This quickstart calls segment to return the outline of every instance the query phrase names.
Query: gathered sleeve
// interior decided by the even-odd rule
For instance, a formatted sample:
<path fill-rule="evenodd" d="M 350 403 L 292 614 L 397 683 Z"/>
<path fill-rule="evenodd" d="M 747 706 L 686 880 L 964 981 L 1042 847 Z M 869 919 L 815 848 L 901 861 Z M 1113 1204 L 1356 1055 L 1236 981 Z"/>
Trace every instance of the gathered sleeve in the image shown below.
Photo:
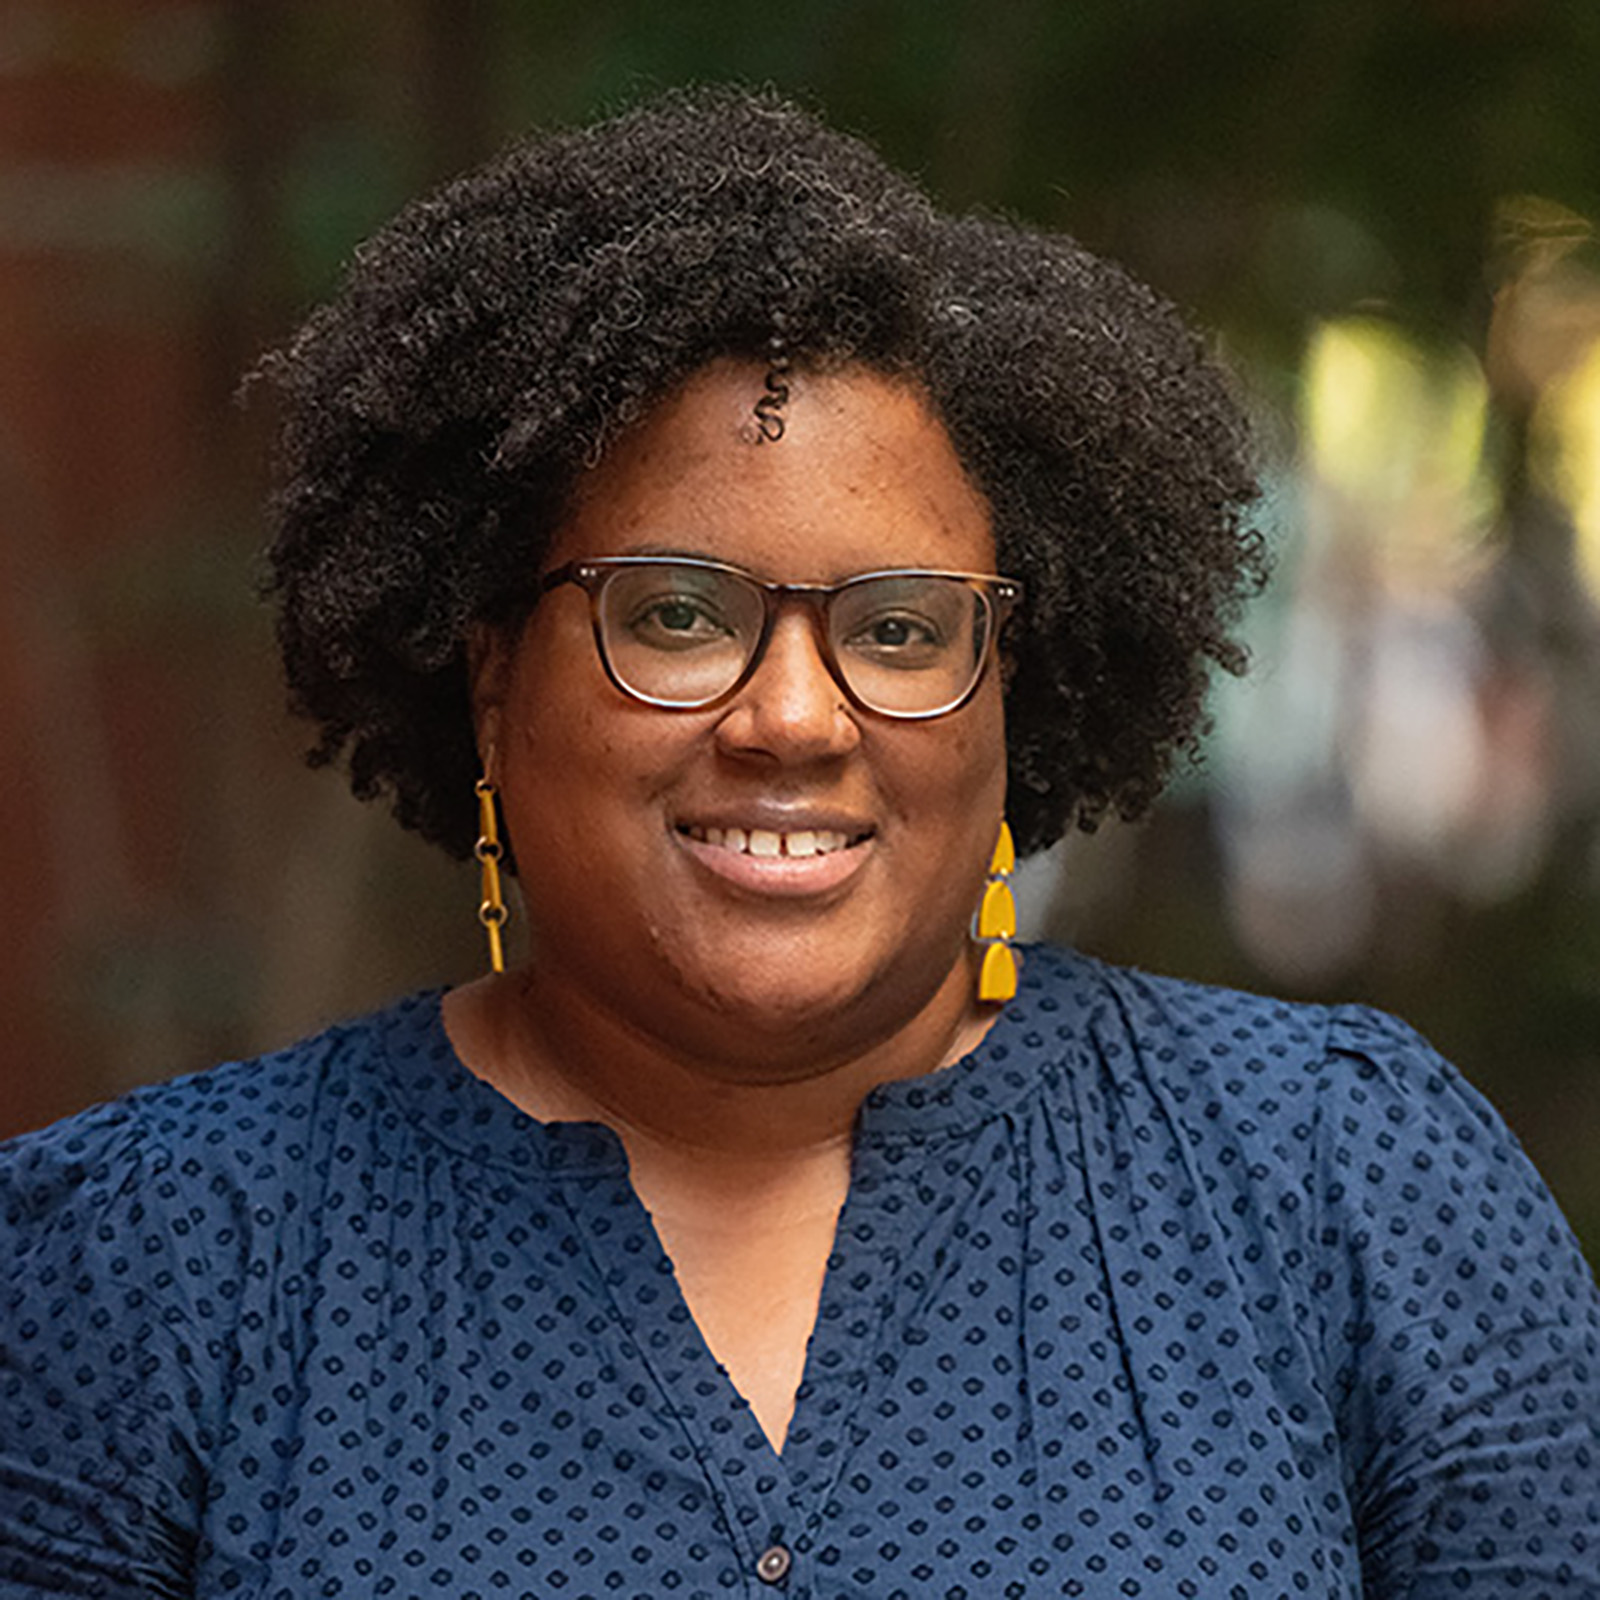
<path fill-rule="evenodd" d="M 1379 1600 L 1562 1595 L 1600 1598 L 1600 1303 L 1592 1273 L 1551 1196 L 1496 1112 L 1409 1027 L 1378 1013 L 1350 1006 L 1334 1013 L 1309 1206 L 1316 1276 L 1308 1297 L 1332 1383 L 1367 1595 Z"/>
<path fill-rule="evenodd" d="M 214 1258 L 218 1236 L 195 1229 L 180 1199 L 184 1183 L 176 1158 L 154 1144 L 135 1109 L 111 1106 L 0 1148 L 0 1596 L 144 1597 L 190 1595 L 204 1490 L 203 1461 L 219 1420 L 218 1375 L 226 1366 L 226 1309 L 212 1299 L 230 1275 Z"/>

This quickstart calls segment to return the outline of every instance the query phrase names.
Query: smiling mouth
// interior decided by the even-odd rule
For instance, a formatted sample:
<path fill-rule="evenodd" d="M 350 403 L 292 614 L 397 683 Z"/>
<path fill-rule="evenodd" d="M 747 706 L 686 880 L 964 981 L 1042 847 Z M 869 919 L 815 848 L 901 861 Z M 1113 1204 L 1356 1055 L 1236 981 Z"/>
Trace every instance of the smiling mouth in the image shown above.
<path fill-rule="evenodd" d="M 836 830 L 821 829 L 781 832 L 761 829 L 723 828 L 681 824 L 678 830 L 682 835 L 704 845 L 742 855 L 766 859 L 805 859 L 834 854 L 861 844 L 871 836 L 871 829 L 852 836 Z"/>

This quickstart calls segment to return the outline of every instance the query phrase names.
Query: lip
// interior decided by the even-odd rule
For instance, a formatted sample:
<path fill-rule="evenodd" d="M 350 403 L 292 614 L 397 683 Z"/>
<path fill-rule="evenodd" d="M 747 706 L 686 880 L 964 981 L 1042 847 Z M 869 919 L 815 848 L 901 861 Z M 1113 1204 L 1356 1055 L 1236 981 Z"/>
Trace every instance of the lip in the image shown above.
<path fill-rule="evenodd" d="M 864 868 L 874 852 L 877 831 L 868 823 L 842 813 L 757 806 L 735 814 L 700 815 L 674 823 L 671 837 L 696 866 L 728 885 L 762 897 L 797 898 L 827 894 L 843 886 Z M 808 854 L 757 854 L 716 840 L 734 830 L 780 836 L 811 835 L 810 848 L 827 844 L 829 834 L 845 839 L 843 846 Z"/>

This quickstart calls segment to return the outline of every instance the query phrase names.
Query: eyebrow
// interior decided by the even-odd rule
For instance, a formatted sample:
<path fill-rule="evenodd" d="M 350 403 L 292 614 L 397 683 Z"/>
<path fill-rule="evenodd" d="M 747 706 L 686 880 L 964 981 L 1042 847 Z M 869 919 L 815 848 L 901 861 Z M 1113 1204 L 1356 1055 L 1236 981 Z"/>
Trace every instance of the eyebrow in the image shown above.
<path fill-rule="evenodd" d="M 692 546 L 648 542 L 643 544 L 612 550 L 607 555 L 618 557 L 697 561 L 733 569 L 760 581 L 782 583 L 793 581 L 775 577 L 769 572 L 731 560 L 727 556 Z M 866 568 L 836 573 L 831 577 L 800 581 L 802 587 L 833 586 L 879 570 L 903 570 Z M 905 570 L 925 570 L 920 568 L 906 568 Z M 604 559 L 599 556 L 586 559 Z"/>
<path fill-rule="evenodd" d="M 718 562 L 725 565 L 729 564 L 725 558 L 704 550 L 689 546 L 661 544 L 651 542 L 624 549 L 619 549 L 612 553 L 617 556 L 633 556 L 666 559 L 681 559 Z"/>
<path fill-rule="evenodd" d="M 890 576 L 902 573 L 950 573 L 953 569 L 920 566 L 874 567 L 837 572 L 829 576 L 810 579 L 791 579 L 775 577 L 770 573 L 695 547 L 648 543 L 610 550 L 605 555 L 575 558 L 571 565 L 582 565 L 585 560 L 596 561 L 618 558 L 698 562 L 731 569 L 761 583 L 768 583 L 791 589 L 836 589 L 859 578 L 870 576 Z M 972 576 L 964 571 L 956 571 L 955 576 Z"/>
<path fill-rule="evenodd" d="M 761 581 L 779 581 L 758 570 L 730 560 L 725 556 L 692 546 L 660 544 L 652 542 L 609 552 L 616 557 L 645 558 L 666 561 L 682 561 L 703 562 L 722 567 L 728 567 Z"/>

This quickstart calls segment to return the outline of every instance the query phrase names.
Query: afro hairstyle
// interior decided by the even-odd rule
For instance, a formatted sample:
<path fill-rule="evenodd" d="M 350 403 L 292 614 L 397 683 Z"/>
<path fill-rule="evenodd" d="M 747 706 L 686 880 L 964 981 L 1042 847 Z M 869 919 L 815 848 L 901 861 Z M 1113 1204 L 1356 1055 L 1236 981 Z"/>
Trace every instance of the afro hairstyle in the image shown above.
<path fill-rule="evenodd" d="M 1229 381 L 1172 308 L 1148 288 L 1067 238 L 984 217 L 949 217 L 870 149 L 768 91 L 715 88 L 671 92 L 595 126 L 534 137 L 407 208 L 357 251 L 338 292 L 256 370 L 277 392 L 281 415 L 268 577 L 292 707 L 321 726 L 313 763 L 346 759 L 357 796 L 388 796 L 399 822 L 462 858 L 478 833 L 467 641 L 479 626 L 518 628 L 575 482 L 617 435 L 702 365 L 726 355 L 831 368 L 857 363 L 918 385 L 991 508 L 1000 570 L 1023 581 L 1027 596 L 1005 635 L 1009 821 L 1025 854 L 1112 812 L 1131 819 L 1151 806 L 1178 757 L 1196 750 L 1210 668 L 1243 669 L 1231 629 L 1265 562 L 1246 512 L 1256 493 L 1248 432 Z"/>

